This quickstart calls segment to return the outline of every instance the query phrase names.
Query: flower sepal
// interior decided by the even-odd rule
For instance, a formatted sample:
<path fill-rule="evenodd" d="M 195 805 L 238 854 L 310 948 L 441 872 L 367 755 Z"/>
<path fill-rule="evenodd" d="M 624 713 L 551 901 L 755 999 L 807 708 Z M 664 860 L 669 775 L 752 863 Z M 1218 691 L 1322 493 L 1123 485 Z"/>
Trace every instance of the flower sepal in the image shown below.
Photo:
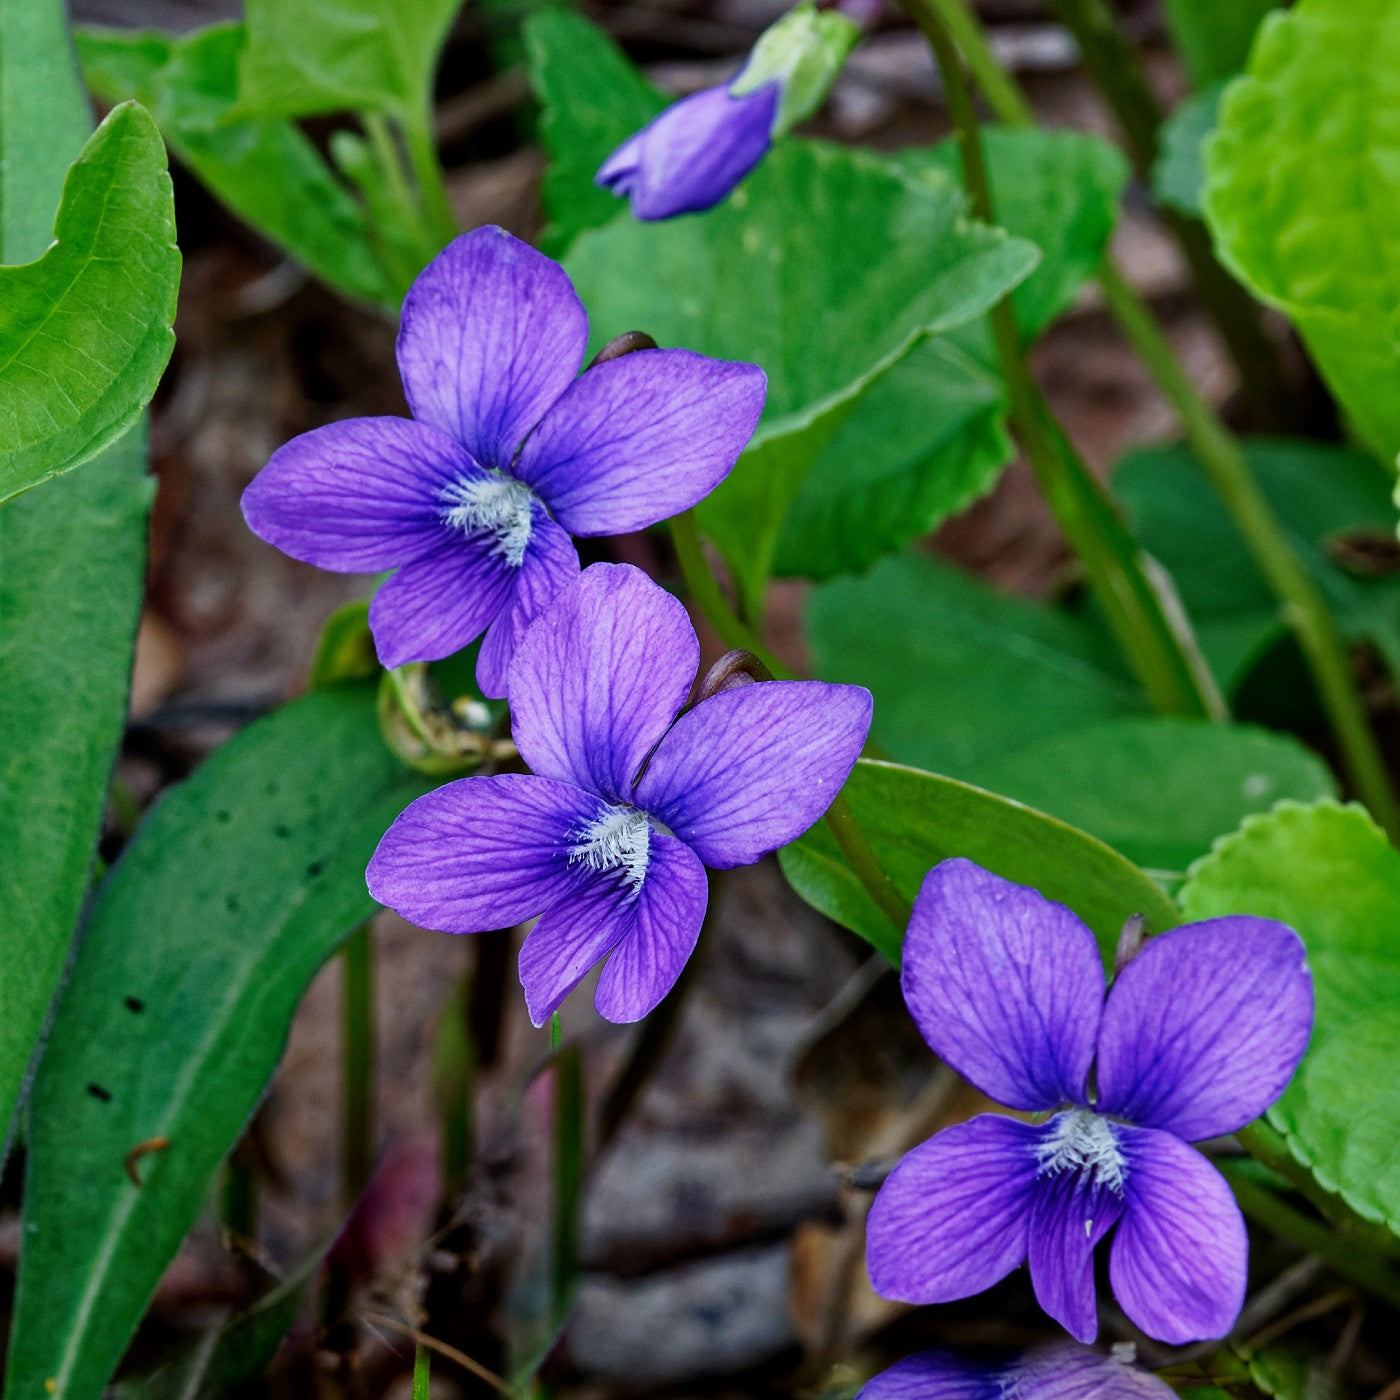
<path fill-rule="evenodd" d="M 483 767 L 508 762 L 518 757 L 514 743 L 496 736 L 497 718 L 488 704 L 474 695 L 462 695 L 448 701 L 427 663 L 410 663 L 383 671 L 378 692 L 378 717 L 384 742 L 399 759 L 416 770 L 435 777 L 459 777 L 480 771 Z"/>
<path fill-rule="evenodd" d="M 780 96 L 770 132 L 774 138 L 785 134 L 819 109 L 863 32 L 859 24 L 837 9 L 819 10 L 811 0 L 804 0 L 767 29 L 757 41 L 744 68 L 730 86 L 731 96 L 740 97 L 757 92 L 775 81 L 780 84 Z"/>

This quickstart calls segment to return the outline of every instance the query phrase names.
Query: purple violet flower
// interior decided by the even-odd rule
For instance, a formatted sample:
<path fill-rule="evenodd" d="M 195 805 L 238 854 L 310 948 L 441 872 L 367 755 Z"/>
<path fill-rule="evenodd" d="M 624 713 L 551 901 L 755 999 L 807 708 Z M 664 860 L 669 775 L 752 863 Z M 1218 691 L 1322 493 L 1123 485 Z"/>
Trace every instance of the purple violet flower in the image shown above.
<path fill-rule="evenodd" d="M 255 534 L 297 559 L 341 573 L 396 569 L 374 596 L 369 618 L 380 660 L 387 666 L 445 658 L 486 632 L 477 663 L 477 680 L 486 695 L 501 698 L 514 646 L 533 617 L 580 572 L 571 536 L 609 535 L 641 529 L 695 505 L 728 474 L 752 433 L 764 403 L 766 380 L 758 366 L 721 361 L 680 349 L 647 349 L 606 361 L 579 375 L 588 336 L 587 315 L 562 267 L 500 229 L 488 226 L 457 238 L 418 277 L 404 301 L 396 355 L 413 416 L 349 419 L 300 435 L 278 450 L 242 496 L 244 516 Z"/>
<path fill-rule="evenodd" d="M 595 996 L 598 1011 L 611 1021 L 636 1021 L 667 994 L 696 946 L 707 901 L 706 866 L 721 869 L 750 864 L 796 837 L 825 812 L 854 765 L 870 726 L 872 697 L 861 687 L 815 682 L 757 682 L 720 690 L 676 718 L 691 691 L 699 663 L 699 644 L 684 606 L 635 567 L 599 564 L 589 567 L 535 622 L 517 648 L 508 678 L 515 742 L 534 773 L 470 777 L 446 785 L 413 802 L 386 833 L 367 870 L 369 888 L 376 899 L 423 927 L 465 934 L 506 927 L 540 916 L 521 948 L 519 969 L 531 1020 L 541 1026 L 596 963 L 608 956 Z"/>
<path fill-rule="evenodd" d="M 867 1256 L 873 1285 L 885 1297 L 931 1304 L 969 1297 L 995 1284 L 1027 1259 L 1040 1305 L 1081 1342 L 1097 1335 L 1094 1248 L 1116 1227 L 1108 1268 L 1113 1290 L 1126 1315 L 1148 1335 L 1171 1344 L 1223 1337 L 1239 1314 L 1246 1283 L 1247 1239 L 1240 1211 L 1224 1178 L 1190 1143 L 1230 1133 L 1255 1119 L 1281 1095 L 1304 1053 L 1312 1025 L 1313 993 L 1302 940 L 1282 923 L 1241 914 L 1181 926 L 1150 939 L 1116 978 L 1105 1003 L 1103 968 L 1093 934 L 1070 910 L 960 858 L 931 869 L 917 897 L 904 946 L 902 985 L 908 1007 L 932 1049 L 973 1085 L 1011 1110 L 1052 1116 L 1037 1124 L 988 1113 L 944 1130 L 906 1156 L 883 1185 L 870 1212 Z"/>
<path fill-rule="evenodd" d="M 630 201 L 631 213 L 639 220 L 661 220 L 714 207 L 760 163 L 770 147 L 781 93 L 776 80 L 755 92 L 733 96 L 727 84 L 698 91 L 675 103 L 616 149 L 598 171 L 595 183 Z"/>
<path fill-rule="evenodd" d="M 974 1363 L 949 1354 L 933 1352 L 908 1357 L 872 1379 L 858 1394 L 855 1400 L 1172 1400 L 1174 1393 L 1166 1383 L 1112 1354 L 1106 1355 L 1065 1344 L 1031 1352 L 999 1367 Z"/>

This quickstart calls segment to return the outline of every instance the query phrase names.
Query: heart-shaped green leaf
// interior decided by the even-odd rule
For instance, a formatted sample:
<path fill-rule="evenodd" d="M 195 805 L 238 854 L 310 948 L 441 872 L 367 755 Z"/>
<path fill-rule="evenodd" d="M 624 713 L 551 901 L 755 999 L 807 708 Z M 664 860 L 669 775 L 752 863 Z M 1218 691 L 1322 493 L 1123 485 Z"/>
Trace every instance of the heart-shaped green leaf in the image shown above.
<path fill-rule="evenodd" d="M 624 217 L 580 235 L 564 261 L 590 313 L 595 345 L 629 329 L 645 329 L 662 343 L 761 365 L 769 376 L 767 406 L 750 448 L 731 475 L 698 509 L 702 523 L 751 597 L 767 576 L 779 525 L 805 473 L 867 387 L 924 339 L 976 318 L 1030 272 L 1039 257 L 1030 243 L 965 219 L 963 194 L 948 175 L 932 169 L 911 177 L 880 157 L 823 142 L 784 141 L 726 202 L 705 214 L 649 225 Z"/>
<path fill-rule="evenodd" d="M 1269 815 L 1251 818 L 1194 867 L 1179 897 L 1189 919 L 1244 912 L 1279 919 L 1296 929 L 1306 943 L 1316 991 L 1316 1018 L 1309 1050 L 1290 1087 L 1266 1117 L 1283 1136 L 1293 1157 L 1328 1191 L 1339 1194 L 1354 1211 L 1395 1231 L 1400 1223 L 1400 1162 L 1394 1147 L 1400 1132 L 1400 1086 L 1393 1069 L 1400 1036 L 1400 855 L 1360 806 L 1324 803 L 1310 807 L 1287 803 Z"/>
<path fill-rule="evenodd" d="M 1009 880 L 1031 885 L 1073 909 L 1094 931 L 1109 962 L 1123 924 L 1132 914 L 1143 914 L 1156 932 L 1172 926 L 1180 919 L 1171 901 L 1148 876 L 1115 851 L 1061 821 L 967 784 L 896 764 L 861 759 L 842 791 L 880 862 L 901 894 L 912 900 L 928 870 L 943 859 L 963 855 Z M 861 935 L 894 963 L 899 963 L 903 934 L 875 905 L 847 864 L 828 828 L 821 822 L 779 854 L 784 873 L 798 893 L 821 912 Z"/>
<path fill-rule="evenodd" d="M 1277 0 L 1179 0 L 1165 0 L 1165 11 L 1173 37 L 1184 61 L 1194 86 L 1201 88 L 1235 75 L 1244 67 L 1253 39 L 1263 17 L 1278 4 Z"/>
<path fill-rule="evenodd" d="M 261 0 L 247 0 L 245 9 L 249 40 L 240 60 L 240 99 L 247 112 L 262 117 L 295 117 L 338 111 L 365 110 L 417 115 L 428 107 L 439 52 L 462 0 Z"/>
<path fill-rule="evenodd" d="M 1292 737 L 1250 727 L 1147 715 L 1140 691 L 1119 671 L 1105 635 L 1085 618 L 996 593 L 930 558 L 913 555 L 885 561 L 864 578 L 832 582 L 812 594 L 806 615 L 815 668 L 825 679 L 866 684 L 876 697 L 873 737 L 897 759 L 979 785 L 1054 814 L 1154 870 L 1177 873 L 1209 849 L 1213 839 L 1284 797 L 1311 801 L 1336 791 L 1325 765 Z"/>
<path fill-rule="evenodd" d="M 83 148 L 65 181 L 51 245 L 34 263 L 0 268 L 0 502 L 89 459 L 125 433 L 150 399 L 170 354 L 181 257 L 174 245 L 173 202 L 163 143 L 150 115 L 133 103 L 116 108 Z"/>
<path fill-rule="evenodd" d="M 217 1167 L 244 1126 L 277 1063 L 297 1001 L 317 969 L 346 933 L 375 911 L 364 881 L 364 866 L 385 827 L 427 781 L 407 775 L 380 742 L 372 686 L 311 694 L 251 727 L 211 756 L 191 779 L 162 798 L 99 890 L 76 965 L 62 995 L 32 1093 L 24 1216 L 24 1247 L 4 1396 L 53 1395 L 59 1400 L 95 1400 L 117 1362 L 168 1263 L 195 1218 Z M 141 1143 L 151 1147 L 134 1165 L 140 1186 L 127 1175 L 128 1154 Z"/>
<path fill-rule="evenodd" d="M 1400 124 L 1400 10 L 1389 0 L 1301 0 L 1294 8 L 1269 15 L 1261 27 L 1245 74 L 1225 94 L 1216 133 L 1206 145 L 1205 211 L 1220 253 L 1255 292 L 1293 318 L 1322 372 L 1365 438 L 1389 462 L 1400 452 L 1400 343 L 1397 339 L 1400 273 L 1393 232 L 1400 220 L 1400 171 L 1382 134 Z"/>
<path fill-rule="evenodd" d="M 334 176 L 310 139 L 291 120 L 243 114 L 237 110 L 237 64 L 246 40 L 242 24 L 220 24 L 177 39 L 152 31 L 85 29 L 74 35 L 86 79 L 95 93 L 109 103 L 134 98 L 148 106 L 173 151 L 219 199 L 322 279 L 347 292 L 397 310 L 401 289 L 379 262 L 365 209 Z"/>

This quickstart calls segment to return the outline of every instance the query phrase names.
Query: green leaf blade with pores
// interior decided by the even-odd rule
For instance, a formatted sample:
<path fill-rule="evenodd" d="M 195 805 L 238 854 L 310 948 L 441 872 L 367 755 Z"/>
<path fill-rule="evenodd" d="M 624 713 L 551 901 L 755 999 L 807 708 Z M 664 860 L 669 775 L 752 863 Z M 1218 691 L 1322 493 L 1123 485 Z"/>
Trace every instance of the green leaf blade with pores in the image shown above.
<path fill-rule="evenodd" d="M 181 255 L 174 245 L 173 201 L 164 148 L 152 119 L 133 103 L 115 109 L 88 142 L 68 174 L 54 226 L 54 243 L 35 262 L 0 268 L 0 502 L 91 458 L 129 429 L 154 392 L 171 351 Z"/>
<path fill-rule="evenodd" d="M 1400 950 L 1400 855 L 1360 807 L 1326 803 L 1308 807 L 1288 803 L 1269 815 L 1252 818 L 1194 867 L 1179 899 L 1191 920 L 1241 912 L 1278 919 L 1294 927 L 1306 944 L 1316 992 L 1316 1015 L 1310 1047 L 1292 1084 L 1265 1117 L 1285 1138 L 1294 1159 L 1361 1216 L 1400 1234 L 1400 1162 L 1393 1147 L 1400 1130 L 1400 1086 L 1394 1072 L 1394 1048 L 1400 1041 Z"/>
<path fill-rule="evenodd" d="M 206 1194 L 210 1180 L 258 1101 L 281 1052 L 295 1006 L 314 973 L 346 933 L 374 913 L 363 870 L 383 829 L 428 782 L 407 774 L 380 742 L 372 686 L 355 686 L 308 696 L 244 731 L 159 802 L 99 889 L 76 965 L 64 989 L 32 1094 L 24 1214 L 25 1238 L 4 1394 L 14 1399 L 47 1393 L 61 1400 L 96 1400 Z M 161 1137 L 170 1145 L 141 1158 L 138 1189 L 122 1165 L 132 1146 Z"/>
<path fill-rule="evenodd" d="M 247 115 L 287 118 L 354 110 L 402 114 L 423 112 L 430 101 L 437 57 L 462 0 L 246 0 L 248 42 L 240 60 L 240 98 Z"/>
<path fill-rule="evenodd" d="M 292 121 L 238 113 L 237 65 L 247 37 L 243 24 L 219 24 L 176 39 L 153 31 L 78 29 L 75 42 L 89 87 L 106 102 L 136 99 L 148 107 L 175 155 L 228 207 L 323 280 L 349 294 L 397 311 L 401 292 L 379 262 L 365 209 L 333 174 L 313 144 Z"/>
<path fill-rule="evenodd" d="M 1032 886 L 1074 910 L 1094 931 L 1109 963 L 1122 925 L 1132 914 L 1144 914 L 1154 932 L 1173 926 L 1180 919 L 1172 902 L 1147 875 L 1110 848 L 1059 820 L 967 784 L 897 764 L 861 758 L 842 792 L 898 892 L 912 900 L 928 870 L 943 859 L 963 855 L 1008 879 Z M 820 823 L 779 853 L 784 874 L 800 895 L 819 910 L 863 937 L 897 966 L 903 934 L 874 904 L 846 863 L 826 825 Z"/>
<path fill-rule="evenodd" d="M 1141 865 L 1166 873 L 1180 872 L 1249 813 L 1265 810 L 1282 798 L 1311 800 L 1335 794 L 1327 766 L 1291 737 L 1251 727 L 1148 715 L 1141 692 L 1120 670 L 1108 639 L 1090 620 L 998 593 L 932 559 L 915 555 L 885 561 L 864 578 L 836 581 L 814 591 L 807 606 L 807 633 L 816 671 L 825 680 L 865 684 L 876 698 L 873 738 L 895 758 L 1012 797 L 1083 829 Z"/>
<path fill-rule="evenodd" d="M 5 869 L 25 872 L 23 879 L 5 881 L 5 913 L 0 922 L 0 957 L 6 970 L 0 982 L 0 1146 L 9 1141 L 20 1096 L 88 887 L 113 762 L 122 736 L 146 560 L 146 518 L 154 486 L 146 473 L 145 429 L 138 425 L 87 465 L 0 505 L 0 845 Z M 67 169 L 91 131 L 91 116 L 71 60 L 61 0 L 0 0 L 0 259 L 15 265 L 39 257 L 49 240 Z"/>
<path fill-rule="evenodd" d="M 767 405 L 751 446 L 727 480 L 698 508 L 702 526 L 723 552 L 750 598 L 767 576 L 781 519 L 809 466 L 867 387 L 923 340 L 979 316 L 1032 270 L 1039 256 L 1030 243 L 965 219 L 963 193 L 941 171 L 910 178 L 879 157 L 823 143 L 790 140 L 781 144 L 725 203 L 702 215 L 648 225 L 626 218 L 581 234 L 563 261 L 590 312 L 595 346 L 628 329 L 645 329 L 664 345 L 683 346 L 717 357 L 759 363 L 768 375 Z"/>
<path fill-rule="evenodd" d="M 1223 99 L 1218 127 L 1206 147 L 1205 212 L 1221 256 L 1257 294 L 1292 317 L 1324 375 L 1366 441 L 1389 462 L 1400 452 L 1400 253 L 1393 232 L 1400 220 L 1400 163 L 1394 158 L 1395 132 L 1400 124 L 1400 9 L 1388 0 L 1302 0 L 1292 9 L 1271 14 L 1260 28 L 1245 75 L 1230 85 Z"/>

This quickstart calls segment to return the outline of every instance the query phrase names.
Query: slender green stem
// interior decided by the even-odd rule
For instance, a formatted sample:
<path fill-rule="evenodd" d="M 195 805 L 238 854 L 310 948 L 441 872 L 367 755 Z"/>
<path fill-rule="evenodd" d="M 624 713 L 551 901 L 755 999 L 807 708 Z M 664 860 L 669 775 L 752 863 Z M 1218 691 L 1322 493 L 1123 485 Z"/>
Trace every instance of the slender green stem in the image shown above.
<path fill-rule="evenodd" d="M 371 929 L 367 923 L 351 934 L 342 951 L 343 1005 L 342 1031 L 343 1081 L 342 1192 L 347 1209 L 359 1196 L 368 1182 L 372 1165 L 374 1133 L 374 1055 L 375 1027 L 373 946 Z"/>
<path fill-rule="evenodd" d="M 960 51 L 979 88 L 999 120 L 1007 125 L 1028 127 L 1036 124 L 1032 108 L 1014 79 L 1002 66 L 992 50 L 980 21 L 963 0 L 928 0 L 929 6 L 936 14 Z"/>
<path fill-rule="evenodd" d="M 401 152 L 388 119 L 379 113 L 365 112 L 362 118 L 371 149 L 383 178 L 384 186 L 405 228 L 415 230 L 420 234 L 425 232 L 423 211 L 406 178 Z"/>
<path fill-rule="evenodd" d="M 469 1018 L 473 977 L 465 977 L 457 986 L 442 1011 L 434 1046 L 433 1082 L 439 1118 L 444 1189 L 450 1197 L 464 1189 L 468 1181 L 474 1148 L 474 1099 L 477 1059 Z"/>
<path fill-rule="evenodd" d="M 1349 779 L 1377 820 L 1395 840 L 1400 819 L 1393 788 L 1355 683 L 1346 651 L 1327 606 L 1263 494 L 1237 441 L 1186 373 L 1150 309 L 1109 255 L 1104 258 L 1097 276 L 1111 312 L 1176 409 L 1188 442 L 1206 469 L 1282 606 L 1283 616 L 1295 632 L 1333 726 Z M 1017 85 L 992 54 L 981 25 L 964 0 L 930 0 L 955 37 L 994 112 L 1006 125 L 1033 125 L 1033 113 Z"/>
<path fill-rule="evenodd" d="M 1044 495 L 1083 566 L 1121 648 L 1154 707 L 1163 712 L 1224 718 L 1226 708 L 1193 639 L 1186 616 L 1163 573 L 1140 551 L 1113 504 L 1068 441 L 1030 375 L 1023 356 L 1010 300 L 1005 298 L 989 314 L 999 367 L 1007 388 L 1013 427 Z M 939 11 L 927 0 L 904 0 L 934 52 L 957 133 L 974 214 L 986 222 L 996 221 L 977 119 L 958 53 Z"/>
<path fill-rule="evenodd" d="M 415 1346 L 414 1366 L 412 1384 L 412 1400 L 428 1400 L 430 1389 L 430 1354 L 428 1349 L 419 1341 Z"/>
<path fill-rule="evenodd" d="M 555 1062 L 554 1128 L 555 1132 L 555 1204 L 551 1269 L 551 1296 L 555 1326 L 562 1325 L 571 1306 L 577 1282 L 579 1214 L 583 1168 L 583 1089 L 581 1056 L 577 1044 L 559 1048 Z"/>
<path fill-rule="evenodd" d="M 432 114 L 430 109 L 403 121 L 403 134 L 412 171 L 428 226 L 438 246 L 446 246 L 461 230 L 447 193 L 432 131 Z"/>
<path fill-rule="evenodd" d="M 910 902 L 901 895 L 884 869 L 844 797 L 838 794 L 826 814 L 826 822 L 848 863 L 866 891 L 884 914 L 902 931 L 908 925 L 911 909 Z"/>
<path fill-rule="evenodd" d="M 1152 314 L 1114 265 L 1105 261 L 1098 276 L 1108 304 L 1139 355 L 1170 398 L 1182 422 L 1185 435 L 1239 529 L 1249 551 L 1281 605 L 1281 613 L 1298 640 L 1338 742 L 1344 767 L 1355 790 L 1393 841 L 1400 841 L 1400 807 L 1354 676 L 1348 653 L 1324 598 L 1302 562 L 1254 476 L 1239 443 L 1190 380 Z"/>
<path fill-rule="evenodd" d="M 791 680 L 793 673 L 766 648 L 755 634 L 739 618 L 730 607 L 704 557 L 698 525 L 693 510 L 687 510 L 669 520 L 673 543 L 681 573 L 692 598 L 711 626 L 728 647 L 749 651 L 761 661 L 775 678 Z"/>
<path fill-rule="evenodd" d="M 1400 1310 L 1400 1274 L 1383 1261 L 1372 1257 L 1357 1248 L 1355 1243 L 1338 1234 L 1325 1223 L 1312 1218 L 1288 1204 L 1274 1192 L 1246 1174 L 1231 1170 L 1228 1163 L 1220 1163 L 1244 1213 L 1276 1234 L 1324 1260 L 1334 1271 Z"/>
<path fill-rule="evenodd" d="M 1264 329 L 1260 309 L 1216 259 L 1208 233 L 1202 222 L 1165 207 L 1160 213 L 1191 268 L 1198 293 L 1229 348 L 1254 413 L 1262 424 L 1276 423 L 1291 394 L 1276 353 Z M 1149 181 L 1157 156 L 1163 112 L 1138 53 L 1122 33 L 1105 0 L 1052 0 L 1053 8 L 1079 44 L 1085 66 L 1115 112 L 1140 177 Z"/>

